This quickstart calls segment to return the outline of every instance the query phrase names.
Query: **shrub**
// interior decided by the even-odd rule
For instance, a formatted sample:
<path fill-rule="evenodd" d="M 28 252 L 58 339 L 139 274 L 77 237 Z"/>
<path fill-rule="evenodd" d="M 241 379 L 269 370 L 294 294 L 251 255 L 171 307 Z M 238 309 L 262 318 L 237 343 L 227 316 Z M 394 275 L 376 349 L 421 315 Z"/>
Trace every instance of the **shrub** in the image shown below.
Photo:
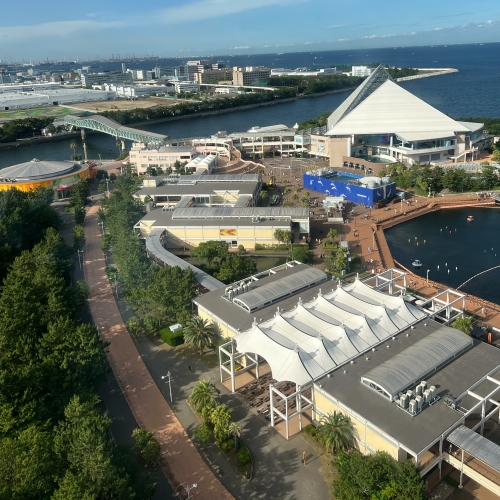
<path fill-rule="evenodd" d="M 249 452 L 246 447 L 242 447 L 238 453 L 238 460 L 240 465 L 243 466 L 247 465 L 251 463 L 251 457 Z"/>
<path fill-rule="evenodd" d="M 313 437 L 317 436 L 316 435 L 316 428 L 311 424 L 310 424 L 305 427 L 304 426 L 304 431 L 309 435 Z"/>
<path fill-rule="evenodd" d="M 171 332 L 169 328 L 164 328 L 160 330 L 160 336 L 163 341 L 169 345 L 173 347 L 180 345 L 184 343 L 184 333 L 182 329 L 175 332 Z"/>
<path fill-rule="evenodd" d="M 212 431 L 210 427 L 207 423 L 202 423 L 197 426 L 194 432 L 194 434 L 197 439 L 201 444 L 205 444 L 209 441 L 212 436 Z"/>
<path fill-rule="evenodd" d="M 229 439 L 225 439 L 222 441 L 217 441 L 217 445 L 222 449 L 222 451 L 227 453 L 228 452 L 232 449 L 234 448 L 234 442 L 231 438 Z"/>
<path fill-rule="evenodd" d="M 82 207 L 75 207 L 74 212 L 74 216 L 75 224 L 80 225 L 82 225 L 84 221 L 86 213 L 84 208 Z"/>

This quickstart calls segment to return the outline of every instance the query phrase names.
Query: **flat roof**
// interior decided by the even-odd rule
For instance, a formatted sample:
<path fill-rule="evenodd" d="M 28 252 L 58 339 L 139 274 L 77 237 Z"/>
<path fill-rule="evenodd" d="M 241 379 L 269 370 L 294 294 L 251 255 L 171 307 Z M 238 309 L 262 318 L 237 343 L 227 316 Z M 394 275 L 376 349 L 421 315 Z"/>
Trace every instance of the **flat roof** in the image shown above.
<path fill-rule="evenodd" d="M 213 219 L 218 218 L 222 219 L 231 218 L 243 218 L 262 217 L 272 220 L 272 218 L 305 218 L 309 219 L 309 208 L 264 207 L 195 207 L 176 210 L 173 216 L 174 219 Z"/>
<path fill-rule="evenodd" d="M 196 182 L 197 183 L 189 184 L 180 183 L 172 184 L 164 184 L 153 187 L 143 187 L 134 194 L 138 195 L 163 196 L 169 195 L 174 196 L 201 195 L 209 195 L 217 192 L 236 191 L 240 196 L 244 194 L 253 195 L 257 187 L 258 182 L 227 182 L 223 183 L 213 182 Z"/>
<path fill-rule="evenodd" d="M 269 226 L 289 228 L 290 224 L 288 220 L 278 219 L 273 220 L 269 219 L 263 220 L 257 224 L 252 223 L 250 218 L 227 217 L 223 219 L 203 218 L 174 218 L 173 215 L 177 210 L 192 210 L 192 208 L 180 208 L 173 211 L 165 211 L 160 207 L 152 210 L 145 215 L 138 223 L 154 221 L 151 227 L 158 228 L 165 228 L 173 226 L 180 227 L 188 226 L 193 227 L 240 227 Z"/>
<path fill-rule="evenodd" d="M 206 309 L 219 318 L 222 322 L 231 326 L 235 331 L 239 330 L 243 331 L 248 330 L 252 326 L 254 315 L 246 312 L 240 307 L 222 298 L 225 292 L 224 288 L 219 289 L 195 298 L 194 302 Z M 279 304 L 280 310 L 289 310 L 296 306 L 298 299 L 297 293 L 261 309 L 254 313 L 259 321 L 264 321 L 273 317 L 276 313 L 277 304 Z M 274 274 L 270 274 L 262 277 L 251 284 L 254 291 L 263 286 L 310 268 L 310 267 L 304 264 L 296 264 L 292 267 L 289 267 Z M 300 296 L 305 302 L 311 300 L 317 295 L 320 288 L 324 288 L 328 286 L 335 287 L 334 283 L 329 277 L 327 281 L 300 292 Z"/>
<path fill-rule="evenodd" d="M 413 345 L 444 326 L 440 323 L 427 319 L 416 324 L 413 329 L 409 329 L 396 336 L 396 340 L 390 340 L 379 346 L 374 352 L 370 351 L 368 362 L 363 354 L 355 358 L 354 363 L 334 370 L 329 378 L 325 376 L 316 383 L 316 390 L 325 392 L 358 415 L 371 423 L 413 452 L 418 453 L 425 449 L 443 433 L 462 419 L 464 414 L 450 408 L 441 400 L 430 406 L 424 408 L 422 412 L 413 417 L 373 390 L 361 383 L 361 378 L 365 376 L 375 367 L 390 360 L 407 348 Z M 500 364 L 500 350 L 490 345 L 474 340 L 471 348 L 431 376 L 426 378 L 427 385 L 437 387 L 437 395 L 443 398 L 446 394 L 456 398 Z M 322 384 L 322 388 L 318 388 L 318 384 Z"/>

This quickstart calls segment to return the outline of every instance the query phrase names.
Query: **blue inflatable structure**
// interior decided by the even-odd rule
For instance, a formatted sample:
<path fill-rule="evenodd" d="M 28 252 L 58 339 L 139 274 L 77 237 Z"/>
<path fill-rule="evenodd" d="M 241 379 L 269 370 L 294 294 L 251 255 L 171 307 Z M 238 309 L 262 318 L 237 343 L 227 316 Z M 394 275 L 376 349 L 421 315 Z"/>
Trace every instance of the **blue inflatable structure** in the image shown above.
<path fill-rule="evenodd" d="M 347 200 L 359 204 L 371 206 L 380 201 L 386 199 L 394 198 L 396 195 L 396 183 L 390 182 L 389 178 L 362 177 L 358 175 L 336 171 L 328 168 L 313 171 L 303 174 L 303 184 L 305 189 L 312 190 L 331 196 L 343 196 Z"/>

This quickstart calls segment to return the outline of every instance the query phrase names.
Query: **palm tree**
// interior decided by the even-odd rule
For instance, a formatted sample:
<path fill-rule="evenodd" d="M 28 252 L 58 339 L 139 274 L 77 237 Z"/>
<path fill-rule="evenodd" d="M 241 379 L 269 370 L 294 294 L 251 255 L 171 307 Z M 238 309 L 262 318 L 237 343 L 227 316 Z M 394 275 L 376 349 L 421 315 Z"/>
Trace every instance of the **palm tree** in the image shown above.
<path fill-rule="evenodd" d="M 336 237 L 338 237 L 338 232 L 334 229 L 330 229 L 328 233 L 327 232 L 327 236 L 330 240 L 332 244 Z"/>
<path fill-rule="evenodd" d="M 240 438 L 241 434 L 241 429 L 240 425 L 234 422 L 233 422 L 228 426 L 228 431 L 229 435 L 234 436 L 235 442 L 235 448 L 237 451 L 238 447 L 238 439 Z"/>
<path fill-rule="evenodd" d="M 72 160 L 76 155 L 76 150 L 77 146 L 76 142 L 73 141 L 70 145 L 70 147 L 73 151 Z"/>
<path fill-rule="evenodd" d="M 264 169 L 260 168 L 257 172 L 259 175 L 263 175 L 264 173 Z"/>
<path fill-rule="evenodd" d="M 457 318 L 451 325 L 452 327 L 457 329 L 467 334 L 468 335 L 470 335 L 473 328 L 473 323 L 471 318 L 469 317 L 460 317 L 462 318 Z"/>
<path fill-rule="evenodd" d="M 201 356 L 205 348 L 213 346 L 215 339 L 217 336 L 214 324 L 209 322 L 209 320 L 201 318 L 200 316 L 194 316 L 188 323 L 184 329 L 184 340 L 187 345 L 194 348 L 199 348 Z"/>
<path fill-rule="evenodd" d="M 201 413 L 204 408 L 210 405 L 216 405 L 216 397 L 220 394 L 220 390 L 209 380 L 202 380 L 197 382 L 192 391 L 188 399 L 189 403 L 195 406 L 196 412 Z"/>
<path fill-rule="evenodd" d="M 324 445 L 332 454 L 337 453 L 342 450 L 344 451 L 353 446 L 355 441 L 353 425 L 352 424 L 351 419 L 340 412 L 334 411 L 334 412 L 322 417 L 318 426 L 317 431 Z"/>
<path fill-rule="evenodd" d="M 214 434 L 217 441 L 224 441 L 228 437 L 229 433 L 229 427 L 231 423 L 231 414 L 229 408 L 224 404 L 217 406 L 210 415 L 210 419 L 214 427 Z"/>

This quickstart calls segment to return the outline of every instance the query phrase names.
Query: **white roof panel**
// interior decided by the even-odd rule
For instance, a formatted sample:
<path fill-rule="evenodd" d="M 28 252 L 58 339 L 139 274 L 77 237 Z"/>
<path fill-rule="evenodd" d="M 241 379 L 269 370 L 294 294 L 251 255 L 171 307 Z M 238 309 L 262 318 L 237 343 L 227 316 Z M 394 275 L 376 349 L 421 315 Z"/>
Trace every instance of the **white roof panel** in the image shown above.
<path fill-rule="evenodd" d="M 469 132 L 470 129 L 444 114 L 404 89 L 391 80 L 387 80 L 368 96 L 329 130 L 326 135 L 376 134 L 397 133 L 401 134 L 422 132 L 427 134 L 431 132 L 436 135 L 442 133 L 445 138 L 451 132 Z"/>

